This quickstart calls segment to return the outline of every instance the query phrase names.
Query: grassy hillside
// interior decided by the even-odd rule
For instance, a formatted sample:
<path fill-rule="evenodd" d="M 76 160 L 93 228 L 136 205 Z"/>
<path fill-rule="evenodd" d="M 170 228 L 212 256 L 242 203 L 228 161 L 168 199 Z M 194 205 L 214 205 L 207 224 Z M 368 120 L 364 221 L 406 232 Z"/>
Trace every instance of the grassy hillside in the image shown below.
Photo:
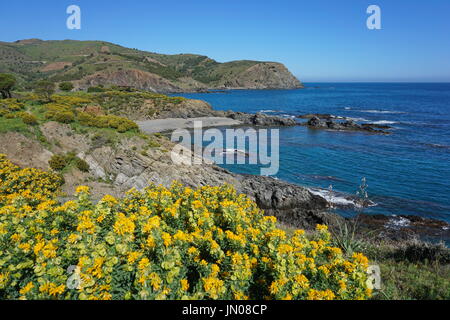
<path fill-rule="evenodd" d="M 253 74 L 250 83 L 243 82 L 240 86 L 252 88 L 254 82 L 263 88 L 267 79 L 268 86 L 283 88 L 301 87 L 301 83 L 295 78 L 280 64 L 252 61 L 237 61 L 226 63 L 219 63 L 205 56 L 190 54 L 166 55 L 127 48 L 111 43 L 99 41 L 76 41 L 72 40 L 54 41 L 44 41 L 36 39 L 18 41 L 13 43 L 0 42 L 0 72 L 14 74 L 20 79 L 22 84 L 42 78 L 49 78 L 55 81 L 70 81 L 83 80 L 88 76 L 100 73 L 109 75 L 108 80 L 113 84 L 118 72 L 125 70 L 137 70 L 161 77 L 179 89 L 221 88 L 232 80 L 238 80 L 250 68 L 256 65 L 267 66 L 267 70 L 276 67 L 285 81 L 273 80 L 271 74 Z"/>

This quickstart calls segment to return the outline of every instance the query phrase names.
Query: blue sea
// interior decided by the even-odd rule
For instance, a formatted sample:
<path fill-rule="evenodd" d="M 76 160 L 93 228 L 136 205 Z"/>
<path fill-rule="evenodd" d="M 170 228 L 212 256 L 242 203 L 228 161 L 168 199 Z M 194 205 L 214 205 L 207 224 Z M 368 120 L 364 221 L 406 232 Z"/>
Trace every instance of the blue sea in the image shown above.
<path fill-rule="evenodd" d="M 450 83 L 439 84 L 435 83 L 307 83 L 305 89 L 293 90 L 240 90 L 225 92 L 181 94 L 185 97 L 204 100 L 210 103 L 214 109 L 240 111 L 253 113 L 258 112 L 289 117 L 310 113 L 323 113 L 352 118 L 359 123 L 377 123 L 392 126 L 391 135 L 376 135 L 357 132 L 336 132 L 310 129 L 300 126 L 280 129 L 280 169 L 276 177 L 289 182 L 314 188 L 332 189 L 345 194 L 355 194 L 364 176 L 367 181 L 369 199 L 376 205 L 366 209 L 364 213 L 392 215 L 408 214 L 450 221 Z M 224 166 L 233 172 L 257 174 L 260 169 L 250 165 Z"/>

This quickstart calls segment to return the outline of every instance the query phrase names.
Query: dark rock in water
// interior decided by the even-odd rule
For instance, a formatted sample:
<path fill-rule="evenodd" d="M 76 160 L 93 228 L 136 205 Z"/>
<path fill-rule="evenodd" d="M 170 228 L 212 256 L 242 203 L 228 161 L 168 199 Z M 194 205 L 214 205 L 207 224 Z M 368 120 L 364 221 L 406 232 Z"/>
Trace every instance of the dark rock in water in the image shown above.
<path fill-rule="evenodd" d="M 271 116 L 261 113 L 252 114 L 240 112 L 227 111 L 225 114 L 226 117 L 243 122 L 243 124 L 259 126 L 294 126 L 298 124 L 295 120 L 291 118 L 287 118 L 276 116 Z"/>
<path fill-rule="evenodd" d="M 389 132 L 381 130 L 376 130 L 377 125 L 372 125 L 368 124 L 364 125 L 361 125 L 352 120 L 334 121 L 330 118 L 325 121 L 321 120 L 322 119 L 315 115 L 305 123 L 302 125 L 306 125 L 311 128 L 318 129 L 324 129 L 340 131 L 357 131 L 374 133 L 381 134 L 389 134 Z"/>
<path fill-rule="evenodd" d="M 236 175 L 236 179 L 240 180 L 240 187 L 239 191 L 248 195 L 255 200 L 259 208 L 263 209 L 267 215 L 274 215 L 280 222 L 293 228 L 314 229 L 317 224 L 331 224 L 338 219 L 342 219 L 337 215 L 328 211 L 329 205 L 325 199 L 319 196 L 312 194 L 307 188 L 295 185 L 268 177 L 248 175 Z"/>
<path fill-rule="evenodd" d="M 361 124 L 362 127 L 369 127 L 381 129 L 390 129 L 393 127 L 386 125 L 376 124 L 372 124 L 371 123 L 367 124 Z"/>
<path fill-rule="evenodd" d="M 376 236 L 381 239 L 386 239 L 398 241 L 408 240 L 417 238 L 426 239 L 450 240 L 450 224 L 443 221 L 421 217 L 408 215 L 393 216 L 377 215 L 367 215 L 361 214 L 357 218 L 363 226 L 371 230 L 378 230 Z"/>
<path fill-rule="evenodd" d="M 321 127 L 325 127 L 325 123 L 322 122 L 318 117 L 314 116 L 307 122 L 308 126 L 314 127 L 317 128 Z"/>
<path fill-rule="evenodd" d="M 339 117 L 329 114 L 304 114 L 306 115 L 301 115 L 297 116 L 297 118 L 304 119 L 310 119 L 314 117 L 325 120 L 335 119 L 339 118 Z"/>

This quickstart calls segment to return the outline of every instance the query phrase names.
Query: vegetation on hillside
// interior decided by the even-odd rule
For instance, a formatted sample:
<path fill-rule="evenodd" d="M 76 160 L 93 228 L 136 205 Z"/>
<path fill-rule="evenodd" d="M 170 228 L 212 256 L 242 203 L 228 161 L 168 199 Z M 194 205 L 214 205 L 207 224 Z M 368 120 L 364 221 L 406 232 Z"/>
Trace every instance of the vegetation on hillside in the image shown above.
<path fill-rule="evenodd" d="M 101 41 L 75 41 L 71 40 L 57 41 L 45 41 L 36 40 L 31 41 L 12 43 L 0 43 L 0 72 L 13 73 L 18 77 L 22 86 L 27 89 L 27 82 L 49 78 L 55 82 L 65 82 L 79 80 L 100 71 L 116 71 L 128 69 L 135 69 L 153 73 L 179 84 L 180 77 L 190 78 L 210 87 L 234 78 L 248 68 L 262 62 L 254 61 L 235 61 L 227 63 L 219 63 L 205 56 L 189 54 L 166 55 L 132 49 Z"/>

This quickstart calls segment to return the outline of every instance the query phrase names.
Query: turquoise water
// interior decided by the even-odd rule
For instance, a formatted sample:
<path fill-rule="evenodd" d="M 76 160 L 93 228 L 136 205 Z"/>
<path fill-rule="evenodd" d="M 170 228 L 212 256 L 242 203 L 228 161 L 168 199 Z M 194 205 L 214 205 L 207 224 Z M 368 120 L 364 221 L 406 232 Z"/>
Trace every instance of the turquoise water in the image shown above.
<path fill-rule="evenodd" d="M 353 118 L 362 123 L 378 123 L 392 126 L 392 135 L 373 135 L 361 133 L 318 131 L 300 126 L 280 129 L 280 170 L 276 177 L 290 182 L 311 187 L 327 188 L 331 186 L 337 191 L 354 195 L 363 176 L 367 179 L 369 199 L 377 204 L 364 212 L 390 215 L 407 214 L 435 218 L 450 221 L 450 84 L 419 84 L 309 83 L 306 89 L 299 90 L 238 91 L 210 93 L 182 94 L 188 98 L 201 99 L 210 103 L 215 109 L 265 113 L 289 117 L 307 113 L 326 113 Z M 258 167 L 247 165 L 229 165 L 225 168 L 235 172 L 258 174 Z"/>

